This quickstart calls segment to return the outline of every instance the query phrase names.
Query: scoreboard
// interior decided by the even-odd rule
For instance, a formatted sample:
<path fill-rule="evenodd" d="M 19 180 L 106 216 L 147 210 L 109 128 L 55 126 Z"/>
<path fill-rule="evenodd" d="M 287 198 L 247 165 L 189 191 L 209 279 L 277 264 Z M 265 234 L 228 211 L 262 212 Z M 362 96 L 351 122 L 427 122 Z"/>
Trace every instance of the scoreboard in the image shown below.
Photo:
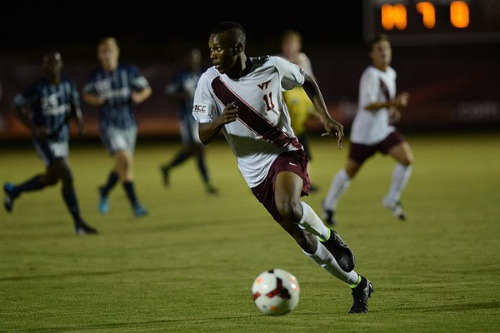
<path fill-rule="evenodd" d="M 389 36 L 393 44 L 402 45 L 449 44 L 494 43 L 500 43 L 500 0 L 363 0 L 363 33 L 365 41 L 369 40 L 375 35 L 383 33 Z"/>

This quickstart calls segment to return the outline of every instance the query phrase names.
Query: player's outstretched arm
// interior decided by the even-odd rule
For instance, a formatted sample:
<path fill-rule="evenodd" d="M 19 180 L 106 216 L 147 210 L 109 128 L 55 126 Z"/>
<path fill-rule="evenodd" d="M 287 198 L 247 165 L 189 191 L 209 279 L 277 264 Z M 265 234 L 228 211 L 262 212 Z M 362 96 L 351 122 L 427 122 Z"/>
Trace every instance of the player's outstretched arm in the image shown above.
<path fill-rule="evenodd" d="M 310 99 L 313 103 L 315 107 L 315 111 L 319 114 L 322 120 L 326 133 L 323 134 L 323 136 L 327 135 L 337 137 L 337 146 L 340 150 L 342 147 L 342 143 L 344 135 L 343 125 L 333 119 L 327 109 L 327 107 L 322 94 L 318 85 L 315 79 L 311 75 L 305 74 L 305 81 L 303 87 Z"/>

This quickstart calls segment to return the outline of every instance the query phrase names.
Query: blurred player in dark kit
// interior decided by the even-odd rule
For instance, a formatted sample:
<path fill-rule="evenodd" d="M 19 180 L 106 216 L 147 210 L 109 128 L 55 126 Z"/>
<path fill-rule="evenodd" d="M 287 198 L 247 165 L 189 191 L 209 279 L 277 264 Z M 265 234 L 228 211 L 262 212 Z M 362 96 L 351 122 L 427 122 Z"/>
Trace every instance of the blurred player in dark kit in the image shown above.
<path fill-rule="evenodd" d="M 4 202 L 5 209 L 10 213 L 13 209 L 14 203 L 22 193 L 40 190 L 48 186 L 52 186 L 62 181 L 62 197 L 73 219 L 75 231 L 79 235 L 96 234 L 97 230 L 86 224 L 81 216 L 74 186 L 73 177 L 67 158 L 69 153 L 70 119 L 75 118 L 78 124 L 80 135 L 84 135 L 84 125 L 80 105 L 79 94 L 76 85 L 73 81 L 62 74 L 63 61 L 60 52 L 52 51 L 44 54 L 42 62 L 43 77 L 28 86 L 14 98 L 14 106 L 16 114 L 19 118 L 30 130 L 34 146 L 45 165 L 46 169 L 44 173 L 36 175 L 24 182 L 16 185 L 10 182 L 4 184 L 5 197 Z"/>
<path fill-rule="evenodd" d="M 218 190 L 213 185 L 210 180 L 205 158 L 205 147 L 201 142 L 198 135 L 198 124 L 192 114 L 193 100 L 195 89 L 202 72 L 202 59 L 200 50 L 196 48 L 189 50 L 186 56 L 186 68 L 174 76 L 166 86 L 165 91 L 168 98 L 178 102 L 178 112 L 181 138 L 183 146 L 181 150 L 175 155 L 169 163 L 161 166 L 161 171 L 165 187 L 170 185 L 170 176 L 172 169 L 182 164 L 192 157 L 195 157 L 197 161 L 197 166 L 207 193 L 212 194 L 217 194 Z"/>
<path fill-rule="evenodd" d="M 137 197 L 134 180 L 133 163 L 137 134 L 137 125 L 134 110 L 134 106 L 143 102 L 150 97 L 152 90 L 149 83 L 136 66 L 119 63 L 120 50 L 116 38 L 108 37 L 99 42 L 97 50 L 100 66 L 92 71 L 88 78 L 83 90 L 83 98 L 87 103 L 100 109 L 99 120 L 99 127 L 101 139 L 108 153 L 114 157 L 114 166 L 108 176 L 107 182 L 99 188 L 99 196 L 98 209 L 103 214 L 107 213 L 109 209 L 108 195 L 118 181 L 122 183 L 134 215 L 139 216 L 147 215 L 148 211 L 141 204 Z"/>

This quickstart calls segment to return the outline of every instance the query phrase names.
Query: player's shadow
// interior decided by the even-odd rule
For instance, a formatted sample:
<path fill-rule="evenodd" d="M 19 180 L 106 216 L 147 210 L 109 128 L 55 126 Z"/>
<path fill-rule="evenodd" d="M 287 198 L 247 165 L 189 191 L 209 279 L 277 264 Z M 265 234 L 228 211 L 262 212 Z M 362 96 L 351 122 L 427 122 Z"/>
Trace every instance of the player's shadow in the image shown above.
<path fill-rule="evenodd" d="M 184 324 L 186 321 L 186 317 L 181 317 L 183 318 L 146 321 L 140 322 L 131 322 L 85 325 L 78 325 L 59 327 L 28 329 L 22 332 L 33 332 L 40 333 L 69 331 L 92 330 L 113 330 L 122 328 L 128 331 L 131 329 L 147 329 L 148 326 L 153 325 L 155 332 L 157 329 L 157 325 L 167 328 L 169 323 L 180 323 Z M 254 314 L 244 314 L 237 316 L 227 316 L 216 318 L 211 318 L 195 320 L 190 320 L 190 324 L 197 324 L 201 326 L 205 323 L 212 323 L 216 319 L 224 320 L 233 319 L 238 319 L 257 316 Z"/>
<path fill-rule="evenodd" d="M 142 273 L 147 272 L 168 271 L 172 271 L 172 269 L 178 269 L 173 267 L 156 267 L 154 268 L 135 268 L 119 270 L 105 271 L 77 271 L 67 272 L 59 274 L 45 274 L 41 275 L 19 276 L 13 276 L 0 278 L 0 282 L 17 281 L 42 280 L 49 279 L 54 279 L 59 280 L 59 279 L 76 277 L 91 276 L 101 276 L 116 275 L 120 275 L 125 273 L 136 272 Z"/>
<path fill-rule="evenodd" d="M 489 302 L 481 302 L 460 304 L 450 305 L 439 305 L 439 309 L 441 312 L 446 311 L 453 312 L 472 311 L 476 311 L 482 309 L 496 309 L 500 308 L 500 302 L 494 301 Z M 413 311 L 417 310 L 423 312 L 429 312 L 436 313 L 436 306 L 429 306 L 427 307 L 415 307 L 401 308 L 401 310 Z"/>

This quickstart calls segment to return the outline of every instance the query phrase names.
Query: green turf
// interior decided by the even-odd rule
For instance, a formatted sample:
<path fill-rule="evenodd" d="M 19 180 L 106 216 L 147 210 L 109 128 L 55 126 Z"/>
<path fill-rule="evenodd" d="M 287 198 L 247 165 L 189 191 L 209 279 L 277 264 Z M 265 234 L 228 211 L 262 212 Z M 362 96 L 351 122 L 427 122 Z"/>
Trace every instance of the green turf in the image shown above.
<path fill-rule="evenodd" d="M 81 208 L 85 219 L 101 233 L 96 236 L 76 236 L 60 195 L 59 186 L 24 194 L 15 204 L 13 214 L 0 211 L 0 332 L 15 332 L 499 332 L 500 292 L 496 282 L 500 272 L 500 150 L 498 134 L 465 134 L 440 136 L 408 136 L 415 155 L 414 172 L 402 199 L 409 218 L 407 222 L 397 221 L 381 204 L 391 177 L 393 160 L 378 155 L 367 163 L 342 199 L 338 209 L 338 230 L 357 255 L 357 271 L 371 279 L 375 289 L 368 314 L 347 314 L 352 302 L 349 288 L 314 264 L 278 226 L 251 194 L 239 173 L 233 156 L 223 140 L 207 147 L 208 164 L 214 183 L 221 190 L 218 197 L 206 195 L 193 160 L 173 171 L 170 189 L 163 188 L 158 167 L 172 156 L 179 147 L 177 143 L 139 142 L 136 155 L 136 186 L 140 199 L 151 212 L 145 219 L 133 217 L 122 188 L 116 187 L 110 196 L 111 211 L 104 217 L 97 212 L 97 186 L 104 180 L 112 162 L 101 146 L 72 146 L 70 158 Z M 282 317 L 270 317 L 259 313 L 252 302 L 250 290 L 254 278 L 262 271 L 274 267 L 290 270 L 298 279 L 301 287 L 301 297 L 296 310 Z M 303 199 L 317 210 L 333 176 L 344 164 L 348 143 L 340 152 L 330 139 L 320 138 L 312 141 L 313 156 L 310 173 L 320 191 Z M 0 152 L 0 181 L 20 182 L 44 168 L 32 148 L 13 149 L 6 145 Z"/>

